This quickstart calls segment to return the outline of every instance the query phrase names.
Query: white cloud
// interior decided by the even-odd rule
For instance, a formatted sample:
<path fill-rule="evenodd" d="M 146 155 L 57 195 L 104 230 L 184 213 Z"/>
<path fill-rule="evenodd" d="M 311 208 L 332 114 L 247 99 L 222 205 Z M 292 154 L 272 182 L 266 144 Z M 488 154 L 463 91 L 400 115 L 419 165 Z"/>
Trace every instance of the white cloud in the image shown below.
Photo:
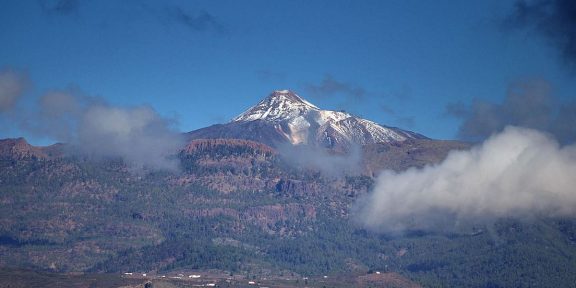
<path fill-rule="evenodd" d="M 44 94 L 38 101 L 39 113 L 31 113 L 23 110 L 20 114 L 28 116 L 21 120 L 21 126 L 30 132 L 43 137 L 47 137 L 70 144 L 74 147 L 74 151 L 97 158 L 117 157 L 121 158 L 133 169 L 139 170 L 143 168 L 155 169 L 174 170 L 178 169 L 178 160 L 169 157 L 177 153 L 184 144 L 183 136 L 173 129 L 174 120 L 164 118 L 149 106 L 123 107 L 109 105 L 101 99 L 85 96 L 80 91 L 62 90 L 55 90 Z"/>
<path fill-rule="evenodd" d="M 458 224 L 502 217 L 567 216 L 576 215 L 576 145 L 560 147 L 558 143 L 548 135 L 534 130 L 507 126 L 504 131 L 487 139 L 484 143 L 467 151 L 452 151 L 442 163 L 418 169 L 413 168 L 402 172 L 385 171 L 378 177 L 373 191 L 357 203 L 354 210 L 358 220 L 367 228 L 393 232 L 408 229 L 429 229 L 444 228 Z"/>
<path fill-rule="evenodd" d="M 99 156 L 110 156 L 121 157 L 132 166 L 174 170 L 178 168 L 177 160 L 169 160 L 167 157 L 176 152 L 184 145 L 180 134 L 170 129 L 170 122 L 160 117 L 151 107 L 143 106 L 132 108 L 123 108 L 100 105 L 89 106 L 83 114 L 78 127 L 78 134 L 77 143 L 84 152 Z"/>

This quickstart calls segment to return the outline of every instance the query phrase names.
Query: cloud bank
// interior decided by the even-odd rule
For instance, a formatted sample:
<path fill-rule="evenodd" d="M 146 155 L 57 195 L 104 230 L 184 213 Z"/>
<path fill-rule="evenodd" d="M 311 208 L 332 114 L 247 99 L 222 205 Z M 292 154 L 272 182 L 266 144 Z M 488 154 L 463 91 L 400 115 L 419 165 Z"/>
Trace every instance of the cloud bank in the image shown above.
<path fill-rule="evenodd" d="M 434 230 L 439 229 L 452 229 L 464 223 L 475 223 L 499 217 L 510 217 L 523 218 L 537 216 L 576 216 L 576 145 L 561 146 L 547 134 L 535 130 L 515 127 L 506 127 L 502 132 L 491 137 L 481 144 L 468 151 L 453 151 L 441 164 L 401 172 L 385 171 L 377 178 L 374 190 L 355 204 L 354 212 L 357 220 L 365 227 L 379 231 L 396 232 L 412 229 Z"/>

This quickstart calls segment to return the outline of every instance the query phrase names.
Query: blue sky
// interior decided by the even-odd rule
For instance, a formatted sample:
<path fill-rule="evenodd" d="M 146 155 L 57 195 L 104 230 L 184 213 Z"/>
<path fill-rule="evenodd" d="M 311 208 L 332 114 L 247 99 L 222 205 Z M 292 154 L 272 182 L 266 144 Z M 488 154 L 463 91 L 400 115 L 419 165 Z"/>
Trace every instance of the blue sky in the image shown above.
<path fill-rule="evenodd" d="M 507 27 L 506 21 L 522 1 L 333 1 L 248 1 L 28 0 L 20 1 L 0 0 L 0 69 L 13 69 L 26 73 L 31 84 L 18 106 L 27 106 L 47 91 L 72 87 L 88 95 L 101 97 L 113 105 L 124 107 L 149 105 L 163 116 L 177 119 L 177 129 L 184 132 L 229 120 L 277 89 L 291 89 L 321 108 L 347 111 L 377 122 L 418 132 L 433 138 L 452 139 L 457 137 L 463 120 L 446 114 L 447 106 L 454 104 L 470 105 L 476 100 L 499 104 L 504 100 L 512 83 L 528 79 L 542 79 L 551 85 L 551 92 L 560 103 L 574 101 L 576 82 L 568 60 L 551 35 L 527 26 L 520 29 Z M 26 133 L 7 118 L 0 118 L 0 138 L 26 136 L 31 142 L 43 144 L 57 140 Z"/>

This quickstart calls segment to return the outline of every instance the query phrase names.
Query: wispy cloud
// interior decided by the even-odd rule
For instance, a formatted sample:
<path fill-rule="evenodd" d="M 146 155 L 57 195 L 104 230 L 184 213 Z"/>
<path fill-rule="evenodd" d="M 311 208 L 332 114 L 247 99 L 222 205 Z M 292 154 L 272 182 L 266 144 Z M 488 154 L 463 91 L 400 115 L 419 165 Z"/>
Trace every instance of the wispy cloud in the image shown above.
<path fill-rule="evenodd" d="M 0 77 L 0 94 L 2 106 L 1 114 L 8 114 L 10 123 L 31 134 L 40 137 L 45 137 L 70 144 L 75 152 L 97 158 L 122 158 L 133 171 L 141 171 L 145 169 L 178 170 L 178 161 L 169 157 L 176 153 L 184 144 L 184 140 L 181 134 L 174 129 L 175 121 L 161 116 L 151 107 L 143 105 L 132 107 L 113 106 L 100 98 L 87 96 L 78 89 L 55 90 L 46 92 L 39 98 L 34 107 L 20 107 L 14 104 L 25 86 L 26 80 L 20 80 L 23 76 L 9 72 L 1 72 Z"/>
<path fill-rule="evenodd" d="M 404 117 L 398 117 L 396 120 L 398 123 L 404 127 L 414 127 L 415 123 L 416 122 L 414 117 L 408 116 Z"/>
<path fill-rule="evenodd" d="M 272 81 L 283 80 L 286 78 L 286 74 L 281 72 L 271 70 L 267 69 L 256 70 L 256 75 L 260 80 L 265 81 Z"/>
<path fill-rule="evenodd" d="M 533 1 L 519 0 L 516 2 L 514 11 L 509 15 L 505 21 L 506 26 L 513 29 L 533 29 L 548 39 L 561 53 L 564 57 L 566 63 L 576 69 L 576 2 L 572 0 L 535 0 Z"/>
<path fill-rule="evenodd" d="M 289 164 L 299 169 L 308 169 L 321 172 L 324 176 L 334 177 L 338 176 L 356 174 L 360 172 L 361 152 L 360 147 L 354 145 L 347 150 L 346 153 L 339 153 L 321 147 L 317 147 L 310 145 L 296 145 L 287 144 L 277 147 L 278 151 L 284 160 Z"/>
<path fill-rule="evenodd" d="M 138 169 L 145 168 L 172 170 L 178 170 L 178 161 L 168 158 L 184 145 L 182 136 L 171 128 L 171 120 L 164 119 L 150 106 L 141 106 L 126 108 L 107 105 L 93 105 L 86 108 L 78 124 L 77 137 L 77 144 L 85 153 L 101 157 L 120 157 L 131 166 Z"/>
<path fill-rule="evenodd" d="M 336 95 L 342 95 L 353 100 L 361 100 L 365 97 L 366 93 L 365 89 L 357 85 L 352 84 L 337 80 L 328 74 L 324 76 L 324 77 L 320 83 L 316 84 L 309 83 L 305 85 L 305 89 L 311 96 L 321 98 L 325 98 L 332 97 Z"/>
<path fill-rule="evenodd" d="M 393 117 L 396 122 L 405 127 L 413 127 L 415 123 L 415 121 L 414 117 L 401 115 L 396 109 L 392 107 L 387 104 L 380 104 L 379 108 L 386 114 Z"/>
<path fill-rule="evenodd" d="M 562 102 L 554 97 L 549 82 L 540 79 L 516 82 L 509 87 L 508 92 L 502 103 L 491 103 L 484 100 L 477 99 L 469 105 L 461 103 L 452 103 L 446 106 L 446 114 L 462 119 L 462 124 L 459 129 L 458 136 L 464 140 L 478 141 L 486 138 L 493 134 L 501 131 L 508 125 L 512 125 L 541 130 L 552 134 L 562 143 L 569 143 L 576 140 L 576 117 L 573 112 L 576 111 L 576 102 Z"/>
<path fill-rule="evenodd" d="M 28 77 L 24 73 L 11 69 L 4 69 L 0 71 L 0 113 L 5 112 L 12 110 L 15 106 L 18 100 L 22 97 L 23 93 L 29 84 Z"/>
<path fill-rule="evenodd" d="M 64 16 L 76 13 L 79 9 L 80 4 L 79 0 L 38 0 L 39 5 L 45 13 L 53 15 L 60 15 Z"/>
<path fill-rule="evenodd" d="M 224 33 L 225 31 L 224 25 L 223 25 L 217 20 L 215 16 L 205 11 L 199 11 L 194 13 L 188 11 L 182 7 L 177 6 L 173 6 L 167 10 L 170 17 L 174 22 L 184 26 L 191 30 L 195 32 L 212 31 L 219 33 Z"/>
<path fill-rule="evenodd" d="M 101 99 L 88 97 L 79 92 L 63 90 L 46 93 L 40 100 L 40 112 L 37 119 L 32 119 L 34 131 L 74 145 L 77 150 L 83 154 L 99 158 L 120 157 L 131 167 L 138 170 L 143 168 L 175 170 L 179 167 L 176 161 L 167 158 L 183 146 L 183 140 L 180 134 L 172 129 L 173 120 L 163 118 L 151 107 L 147 106 L 125 107 L 112 106 Z"/>

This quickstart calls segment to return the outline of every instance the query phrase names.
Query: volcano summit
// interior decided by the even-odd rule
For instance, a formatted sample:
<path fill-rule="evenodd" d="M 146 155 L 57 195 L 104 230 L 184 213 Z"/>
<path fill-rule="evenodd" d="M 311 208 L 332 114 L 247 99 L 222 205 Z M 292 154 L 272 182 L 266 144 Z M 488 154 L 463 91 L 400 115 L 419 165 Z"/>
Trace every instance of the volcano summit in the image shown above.
<path fill-rule="evenodd" d="M 328 148 L 347 148 L 353 145 L 363 145 L 381 143 L 401 142 L 410 139 L 426 139 L 426 137 L 413 132 L 378 124 L 372 121 L 360 118 L 345 112 L 326 110 L 321 109 L 289 90 L 276 90 L 257 104 L 234 118 L 228 123 L 215 125 L 187 133 L 191 139 L 208 138 L 238 138 L 252 140 L 275 146 L 287 143 L 294 145 L 309 145 Z"/>

